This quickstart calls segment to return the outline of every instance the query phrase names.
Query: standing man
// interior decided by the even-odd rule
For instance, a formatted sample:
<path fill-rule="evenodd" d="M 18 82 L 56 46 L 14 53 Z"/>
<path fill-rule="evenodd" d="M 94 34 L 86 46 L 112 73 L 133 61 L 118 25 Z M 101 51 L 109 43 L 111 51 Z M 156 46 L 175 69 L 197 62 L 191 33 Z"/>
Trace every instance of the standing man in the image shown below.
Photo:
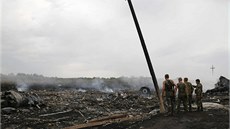
<path fill-rule="evenodd" d="M 165 96 L 166 98 L 167 105 L 168 109 L 168 114 L 169 112 L 172 116 L 174 111 L 175 97 L 175 91 L 174 87 L 175 85 L 173 81 L 174 80 L 169 79 L 169 75 L 167 74 L 165 74 L 165 81 L 163 81 L 162 96 Z"/>
<path fill-rule="evenodd" d="M 199 79 L 196 79 L 196 83 L 197 85 L 193 87 L 197 88 L 195 89 L 196 99 L 197 107 L 197 111 L 203 111 L 202 99 L 203 95 L 202 92 L 203 94 L 203 88 L 202 84 L 201 84 Z"/>
<path fill-rule="evenodd" d="M 188 79 L 186 76 L 184 79 L 184 82 L 186 86 L 187 100 L 189 108 L 189 111 L 192 111 L 192 105 L 191 107 L 192 100 L 192 96 L 194 88 L 193 87 L 191 83 L 187 81 L 189 80 Z"/>
<path fill-rule="evenodd" d="M 177 111 L 179 114 L 180 110 L 180 106 L 181 102 L 183 102 L 184 110 L 185 111 L 187 111 L 187 100 L 186 87 L 185 83 L 182 82 L 182 78 L 180 78 L 182 77 L 178 78 L 178 82 L 176 88 L 176 92 L 178 88 L 178 100 Z"/>

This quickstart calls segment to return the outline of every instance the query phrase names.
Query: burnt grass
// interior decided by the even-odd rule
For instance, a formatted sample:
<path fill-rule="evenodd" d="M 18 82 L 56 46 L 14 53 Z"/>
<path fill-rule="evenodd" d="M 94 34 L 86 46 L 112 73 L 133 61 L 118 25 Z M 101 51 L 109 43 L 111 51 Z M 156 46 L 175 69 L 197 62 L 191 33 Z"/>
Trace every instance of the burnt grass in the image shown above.
<path fill-rule="evenodd" d="M 105 93 L 97 91 L 90 91 L 82 92 L 75 90 L 64 90 L 60 91 L 42 90 L 36 90 L 32 91 L 27 91 L 38 94 L 43 100 L 44 104 L 39 107 L 19 107 L 9 113 L 1 112 L 1 125 L 2 129 L 59 129 L 79 124 L 85 123 L 89 120 L 96 118 L 98 118 L 112 114 L 118 114 L 139 115 L 143 116 L 142 118 L 134 121 L 116 122 L 109 124 L 88 128 L 103 129 L 172 129 L 229 129 L 229 97 L 228 95 L 210 96 L 205 96 L 204 102 L 215 102 L 220 99 L 219 103 L 225 105 L 228 109 L 206 109 L 202 112 L 197 112 L 194 107 L 192 112 L 181 112 L 172 116 L 168 116 L 159 113 L 154 115 L 148 113 L 155 109 L 159 109 L 158 98 L 154 95 L 148 96 L 144 96 L 135 91 L 126 91 L 118 93 Z"/>

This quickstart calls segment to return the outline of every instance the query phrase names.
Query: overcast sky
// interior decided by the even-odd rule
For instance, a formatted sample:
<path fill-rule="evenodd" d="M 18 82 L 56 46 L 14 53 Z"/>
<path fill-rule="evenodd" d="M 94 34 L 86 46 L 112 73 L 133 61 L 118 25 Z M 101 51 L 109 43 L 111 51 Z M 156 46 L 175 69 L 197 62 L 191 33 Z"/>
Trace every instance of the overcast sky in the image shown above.
<path fill-rule="evenodd" d="M 150 76 L 147 65 L 130 11 L 127 1 L 123 0 L 2 0 L 1 43 L 2 47 L 1 56 L 1 73 L 25 73 L 30 74 L 34 73 L 41 74 L 45 76 L 70 77 L 98 77 L 143 76 L 148 77 Z M 192 79 L 216 79 L 221 75 L 229 77 L 228 32 L 228 0 L 132 0 L 142 31 L 157 78 L 163 78 L 165 73 L 169 73 L 171 78 L 184 77 L 186 76 Z M 213 75 L 211 69 L 212 64 L 215 67 Z"/>

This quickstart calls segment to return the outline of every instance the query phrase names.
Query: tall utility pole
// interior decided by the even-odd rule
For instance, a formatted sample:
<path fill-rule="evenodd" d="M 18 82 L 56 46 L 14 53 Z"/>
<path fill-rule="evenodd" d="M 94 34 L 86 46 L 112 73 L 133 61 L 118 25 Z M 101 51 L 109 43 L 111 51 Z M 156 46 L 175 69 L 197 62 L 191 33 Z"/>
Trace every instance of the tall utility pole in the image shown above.
<path fill-rule="evenodd" d="M 127 0 L 132 14 L 134 22 L 136 26 L 137 31 L 139 36 L 139 38 L 141 42 L 142 47 L 145 55 L 148 66 L 153 82 L 158 98 L 160 101 L 160 111 L 161 113 L 165 111 L 163 102 L 162 97 L 161 97 L 159 92 L 159 88 L 155 74 L 154 70 L 152 66 L 152 65 L 148 52 L 147 48 L 145 44 L 145 43 L 140 27 L 135 13 L 131 0 Z"/>

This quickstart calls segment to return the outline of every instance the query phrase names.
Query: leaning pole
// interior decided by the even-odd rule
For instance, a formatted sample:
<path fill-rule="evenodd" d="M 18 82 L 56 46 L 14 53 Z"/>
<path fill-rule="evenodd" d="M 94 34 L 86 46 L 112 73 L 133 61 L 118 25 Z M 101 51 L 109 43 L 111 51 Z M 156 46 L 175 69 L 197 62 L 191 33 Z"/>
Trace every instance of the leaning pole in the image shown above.
<path fill-rule="evenodd" d="M 152 66 L 152 65 L 148 52 L 147 48 L 145 44 L 145 43 L 140 27 L 135 13 L 131 0 L 127 0 L 130 8 L 130 10 L 132 14 L 135 25 L 139 36 L 139 38 L 141 42 L 141 43 L 145 56 L 148 66 L 153 82 L 158 98 L 160 101 L 160 111 L 161 113 L 165 112 L 163 101 L 162 97 L 161 97 L 159 92 L 159 88 L 155 74 L 154 70 Z"/>

